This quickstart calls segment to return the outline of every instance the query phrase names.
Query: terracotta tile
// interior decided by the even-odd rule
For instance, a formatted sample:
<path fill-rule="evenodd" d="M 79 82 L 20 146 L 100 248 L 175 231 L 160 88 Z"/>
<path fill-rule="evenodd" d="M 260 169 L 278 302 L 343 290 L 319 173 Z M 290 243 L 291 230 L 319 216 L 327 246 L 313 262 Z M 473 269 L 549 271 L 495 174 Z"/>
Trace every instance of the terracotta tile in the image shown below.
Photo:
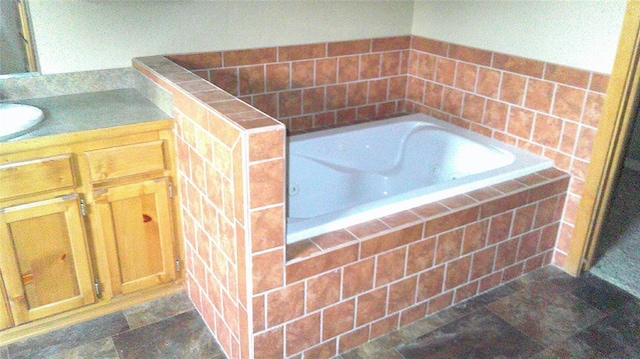
<path fill-rule="evenodd" d="M 414 276 L 389 285 L 389 296 L 388 313 L 394 313 L 411 306 L 415 304 L 415 300 L 418 276 Z M 397 330 L 397 327 L 392 328 Z"/>
<path fill-rule="evenodd" d="M 512 226 L 511 236 L 516 236 L 527 232 L 531 230 L 535 213 L 536 204 L 533 204 L 528 206 L 519 208 L 515 211 L 515 215 L 514 220 Z"/>
<path fill-rule="evenodd" d="M 359 69 L 359 56 L 347 56 L 345 57 L 340 57 L 338 60 L 338 82 L 344 82 L 355 81 L 358 79 Z"/>
<path fill-rule="evenodd" d="M 436 83 L 432 82 L 426 82 L 424 92 L 424 98 L 423 102 L 424 104 L 433 108 L 440 109 L 442 105 L 444 89 L 444 87 Z"/>
<path fill-rule="evenodd" d="M 344 267 L 342 297 L 347 298 L 351 297 L 369 290 L 373 288 L 374 258 L 369 258 L 369 259 L 357 262 Z"/>
<path fill-rule="evenodd" d="M 419 272 L 431 267 L 434 265 L 436 238 L 429 238 L 413 244 L 408 247 L 407 268 L 407 274 L 411 274 Z"/>
<path fill-rule="evenodd" d="M 551 64 L 547 64 L 544 78 L 546 79 L 564 84 L 582 88 L 586 89 L 589 82 L 590 74 L 588 71 L 577 69 L 559 65 Z"/>
<path fill-rule="evenodd" d="M 238 95 L 238 68 L 224 68 L 222 69 L 216 69 L 210 71 L 210 81 L 217 86 L 229 93 L 233 95 Z"/>
<path fill-rule="evenodd" d="M 266 65 L 266 91 L 274 91 L 285 90 L 290 88 L 290 74 L 291 72 L 289 64 L 277 63 L 279 64 L 270 64 Z"/>
<path fill-rule="evenodd" d="M 456 61 L 450 60 L 443 58 L 437 58 L 436 65 L 436 82 L 444 84 L 450 86 L 454 85 L 455 72 L 456 66 Z"/>
<path fill-rule="evenodd" d="M 417 78 L 410 77 L 408 80 L 407 95 L 408 99 L 414 101 L 418 102 L 422 102 L 428 94 L 425 90 L 425 81 Z M 442 90 L 440 91 L 438 102 L 438 107 L 439 107 L 441 95 Z"/>
<path fill-rule="evenodd" d="M 268 48 L 262 48 L 243 50 L 223 51 L 223 66 L 225 67 L 250 65 L 268 63 L 277 61 L 277 48 L 273 47 Z"/>
<path fill-rule="evenodd" d="M 357 118 L 357 116 L 356 109 L 352 108 L 350 109 L 338 110 L 337 112 L 336 123 L 340 124 L 351 123 L 355 122 Z"/>
<path fill-rule="evenodd" d="M 402 53 L 399 51 L 392 52 L 385 52 L 381 54 L 381 66 L 380 75 L 381 77 L 396 76 L 401 74 L 400 69 L 401 59 Z"/>
<path fill-rule="evenodd" d="M 461 228 L 445 233 L 438 236 L 437 239 L 435 255 L 435 263 L 436 265 L 450 260 L 459 257 L 461 253 L 463 235 L 465 231 Z"/>
<path fill-rule="evenodd" d="M 420 274 L 419 277 L 417 289 L 417 300 L 422 301 L 433 297 L 443 292 L 444 275 L 445 271 L 445 264 L 434 268 Z"/>
<path fill-rule="evenodd" d="M 478 68 L 477 66 L 461 62 L 458 62 L 456 72 L 455 86 L 460 89 L 473 92 L 475 89 L 476 80 L 477 78 Z"/>
<path fill-rule="evenodd" d="M 254 296 L 252 300 L 253 304 L 253 329 L 255 333 L 262 331 L 266 328 L 265 323 L 265 297 L 262 295 L 258 296 Z"/>
<path fill-rule="evenodd" d="M 378 78 L 380 75 L 381 59 L 380 54 L 377 53 L 373 54 L 364 54 L 360 56 L 360 66 L 359 79 L 367 79 Z"/>
<path fill-rule="evenodd" d="M 288 261 L 299 259 L 313 255 L 313 254 L 321 252 L 321 248 L 318 247 L 315 243 L 308 239 L 304 239 L 293 243 L 286 244 L 286 257 Z"/>
<path fill-rule="evenodd" d="M 441 56 L 447 56 L 448 54 L 449 45 L 447 43 L 416 36 L 411 36 L 411 49 L 434 54 Z"/>
<path fill-rule="evenodd" d="M 534 110 L 549 113 L 550 111 L 555 85 L 551 82 L 532 79 L 529 79 L 525 100 L 525 107 Z"/>
<path fill-rule="evenodd" d="M 430 203 L 422 206 L 411 209 L 411 211 L 415 213 L 424 219 L 439 215 L 450 211 L 448 208 L 438 203 Z"/>
<path fill-rule="evenodd" d="M 220 52 L 207 52 L 205 53 L 184 54 L 176 55 L 171 55 L 167 56 L 167 58 L 179 65 L 185 68 L 190 70 L 201 69 L 207 69 L 221 67 L 222 63 L 222 56 Z"/>
<path fill-rule="evenodd" d="M 323 343 L 311 349 L 304 351 L 303 356 L 307 358 L 330 359 L 335 357 L 337 353 L 336 351 L 337 345 L 337 340 L 333 338 L 333 340 Z"/>
<path fill-rule="evenodd" d="M 379 79 L 377 80 L 373 80 L 369 81 L 369 86 L 367 98 L 367 103 L 374 103 L 383 102 L 387 99 L 388 81 L 387 79 Z"/>
<path fill-rule="evenodd" d="M 206 103 L 207 103 L 232 100 L 234 98 L 229 94 L 222 90 L 216 89 L 211 90 L 192 93 L 193 96 Z"/>
<path fill-rule="evenodd" d="M 326 91 L 326 109 L 329 110 L 341 109 L 346 107 L 347 99 L 347 85 L 333 85 L 331 86 L 327 86 Z"/>
<path fill-rule="evenodd" d="M 481 95 L 493 98 L 497 98 L 498 96 L 500 81 L 501 73 L 495 70 L 482 67 L 480 67 L 478 73 L 477 88 L 477 92 Z"/>
<path fill-rule="evenodd" d="M 353 329 L 355 316 L 355 299 L 351 299 L 337 304 L 325 309 L 322 313 L 323 325 L 322 340 L 326 341 L 326 340 L 337 336 Z"/>
<path fill-rule="evenodd" d="M 302 101 L 303 108 L 303 114 L 315 113 L 320 112 L 324 110 L 325 97 L 324 92 L 324 88 L 318 87 L 320 88 L 303 89 L 303 103 Z"/>
<path fill-rule="evenodd" d="M 409 308 L 402 311 L 400 315 L 400 326 L 402 327 L 412 323 L 425 317 L 426 315 L 426 310 L 428 305 L 429 304 L 425 302 L 418 305 Z"/>
<path fill-rule="evenodd" d="M 555 99 L 552 111 L 553 114 L 561 117 L 577 121 L 580 119 L 586 92 L 583 90 L 560 85 L 556 90 Z"/>
<path fill-rule="evenodd" d="M 372 105 L 361 106 L 357 108 L 357 121 L 368 121 L 373 119 L 376 115 L 376 107 L 374 104 L 370 104 Z"/>
<path fill-rule="evenodd" d="M 467 299 L 477 294 L 480 281 L 475 281 L 458 288 L 455 290 L 454 303 L 458 303 Z"/>
<path fill-rule="evenodd" d="M 514 238 L 501 243 L 498 245 L 495 263 L 495 270 L 499 270 L 514 264 L 517 252 L 518 238 Z"/>
<path fill-rule="evenodd" d="M 512 280 L 521 276 L 523 272 L 524 267 L 524 263 L 519 263 L 515 265 L 505 269 L 503 273 L 502 282 L 504 283 Z"/>
<path fill-rule="evenodd" d="M 445 87 L 444 89 L 442 105 L 442 110 L 447 113 L 451 114 L 455 116 L 461 116 L 462 110 L 463 92 L 456 89 Z"/>
<path fill-rule="evenodd" d="M 310 238 L 315 244 L 323 250 L 328 250 L 334 247 L 342 246 L 346 244 L 353 243 L 357 242 L 355 237 L 345 230 L 338 230 L 321 235 Z"/>
<path fill-rule="evenodd" d="M 526 203 L 527 199 L 527 192 L 518 192 L 499 199 L 493 200 L 487 203 L 481 205 L 481 218 L 486 218 L 518 207 Z"/>
<path fill-rule="evenodd" d="M 540 61 L 503 54 L 495 53 L 493 59 L 493 67 L 503 70 L 514 72 L 533 77 L 542 78 L 544 67 L 544 63 Z"/>
<path fill-rule="evenodd" d="M 252 276 L 253 280 L 253 288 L 254 294 L 265 292 L 265 291 L 279 287 L 283 285 L 283 265 L 285 259 L 281 249 L 268 252 L 252 256 L 253 272 Z"/>
<path fill-rule="evenodd" d="M 286 325 L 286 351 L 287 355 L 295 354 L 320 342 L 320 330 L 321 324 L 320 313 L 316 313 L 299 319 Z"/>
<path fill-rule="evenodd" d="M 284 155 L 284 151 L 285 133 L 283 129 L 279 129 L 279 130 L 260 132 L 249 134 L 249 162 L 271 159 L 285 156 Z"/>
<path fill-rule="evenodd" d="M 474 280 L 484 276 L 492 272 L 493 267 L 494 263 L 496 250 L 497 246 L 492 246 L 477 252 L 473 254 L 471 270 L 470 275 L 470 279 Z"/>
<path fill-rule="evenodd" d="M 478 207 L 475 206 L 464 210 L 457 211 L 434 220 L 429 221 L 425 223 L 425 228 L 424 235 L 429 236 L 447 231 L 467 224 L 476 221 L 478 218 Z"/>
<path fill-rule="evenodd" d="M 405 272 L 406 246 L 393 251 L 379 255 L 377 259 L 375 282 L 375 287 L 379 287 L 394 281 L 403 277 Z"/>
<path fill-rule="evenodd" d="M 336 83 L 337 79 L 337 58 L 328 58 L 326 59 L 317 59 L 315 66 L 315 82 L 316 86 L 321 85 L 325 85 L 332 84 Z"/>
<path fill-rule="evenodd" d="M 323 275 L 319 277 L 312 278 L 307 281 L 306 311 L 311 312 L 330 305 L 340 300 L 341 276 L 341 271 L 335 271 Z"/>
<path fill-rule="evenodd" d="M 557 118 L 541 114 L 537 114 L 533 131 L 533 140 L 541 145 L 554 148 L 558 148 L 560 141 L 560 136 L 562 132 L 562 120 Z"/>
<path fill-rule="evenodd" d="M 521 261 L 532 257 L 537 254 L 538 245 L 540 237 L 541 231 L 535 231 L 522 236 L 518 248 L 518 252 L 516 260 Z"/>
<path fill-rule="evenodd" d="M 513 212 L 507 212 L 491 218 L 490 221 L 489 235 L 487 241 L 488 245 L 497 243 L 504 240 L 508 238 L 510 232 L 511 224 L 513 217 Z"/>
<path fill-rule="evenodd" d="M 417 56 L 417 60 L 415 72 L 415 75 L 422 79 L 431 80 L 435 80 L 436 70 L 436 63 L 438 58 L 435 56 L 430 54 L 419 53 Z"/>
<path fill-rule="evenodd" d="M 449 57 L 455 59 L 473 63 L 486 66 L 491 66 L 492 52 L 480 49 L 452 44 L 449 47 Z"/>
<path fill-rule="evenodd" d="M 452 302 L 454 291 L 450 291 L 445 293 L 430 300 L 428 310 L 428 314 L 432 314 L 437 312 L 445 308 L 451 306 Z"/>
<path fill-rule="evenodd" d="M 588 127 L 580 126 L 579 139 L 575 151 L 575 156 L 581 159 L 588 160 L 590 159 L 597 130 Z"/>
<path fill-rule="evenodd" d="M 484 201 L 494 197 L 496 197 L 502 194 L 503 193 L 494 188 L 490 187 L 486 187 L 470 192 L 469 191 L 466 195 L 478 201 Z"/>
<path fill-rule="evenodd" d="M 414 214 L 409 211 L 403 211 L 394 214 L 379 218 L 383 223 L 392 228 L 419 221 L 421 218 Z"/>
<path fill-rule="evenodd" d="M 509 112 L 509 116 L 507 130 L 508 133 L 515 136 L 526 139 L 530 139 L 532 131 L 535 113 L 532 111 L 517 107 L 511 107 Z"/>
<path fill-rule="evenodd" d="M 422 238 L 422 225 L 419 224 L 396 231 L 382 235 L 382 236 L 367 240 L 361 242 L 361 250 L 360 257 L 364 258 L 416 241 Z"/>
<path fill-rule="evenodd" d="M 292 283 L 302 279 L 307 278 L 326 271 L 339 267 L 356 260 L 358 255 L 358 245 L 349 245 L 349 246 L 328 252 L 286 265 L 286 277 L 287 283 Z"/>
<path fill-rule="evenodd" d="M 353 40 L 349 41 L 332 42 L 328 43 L 328 57 L 349 55 L 365 53 L 369 52 L 371 49 L 371 40 Z"/>
<path fill-rule="evenodd" d="M 544 251 L 549 250 L 555 247 L 557 240 L 559 236 L 559 223 L 554 225 L 543 228 L 541 236 L 539 245 L 539 249 L 541 252 Z M 566 237 L 562 232 L 563 236 L 570 239 L 572 236 L 572 232 L 566 234 Z M 569 228 L 569 226 L 565 225 L 562 227 Z"/>
<path fill-rule="evenodd" d="M 387 288 L 385 287 L 361 295 L 357 297 L 357 307 L 356 326 L 360 326 L 364 324 L 369 323 L 377 319 L 382 318 L 385 314 L 387 298 Z"/>
<path fill-rule="evenodd" d="M 482 293 L 487 291 L 499 285 L 501 280 L 502 272 L 497 272 L 483 278 L 480 280 L 479 293 Z"/>
<path fill-rule="evenodd" d="M 274 204 L 282 203 L 284 199 L 284 191 L 283 187 L 284 175 L 284 169 L 283 160 L 273 160 L 250 165 L 249 169 L 250 193 L 250 202 L 251 208 L 256 208 Z"/>
<path fill-rule="evenodd" d="M 267 327 L 270 328 L 285 322 L 302 316 L 304 311 L 304 283 L 298 283 L 300 284 L 291 285 L 268 293 L 266 297 L 267 319 Z"/>
<path fill-rule="evenodd" d="M 604 95 L 591 92 L 587 93 L 587 98 L 582 118 L 582 122 L 586 125 L 594 127 L 598 127 L 599 122 L 601 116 L 602 106 L 604 102 Z"/>
<path fill-rule="evenodd" d="M 366 104 L 367 98 L 367 81 L 362 81 L 360 82 L 348 83 L 347 95 L 348 101 L 347 99 L 348 106 L 352 107 L 354 106 L 358 106 Z"/>
<path fill-rule="evenodd" d="M 466 256 L 447 263 L 446 275 L 445 284 L 445 290 L 451 289 L 459 286 L 467 282 L 469 274 L 471 262 L 471 256 Z"/>
<path fill-rule="evenodd" d="M 264 65 L 254 66 L 243 67 L 239 68 L 239 85 L 240 95 L 252 94 L 261 93 L 265 91 L 265 85 L 264 81 L 265 77 Z"/>
<path fill-rule="evenodd" d="M 228 101 L 222 101 L 208 104 L 215 110 L 224 115 L 245 112 L 254 110 L 254 108 L 244 102 L 240 100 L 232 100 Z M 211 118 L 215 116 L 210 115 L 209 119 L 211 122 Z M 210 126 L 210 129 L 216 128 L 211 126 Z"/>
<path fill-rule="evenodd" d="M 508 73 L 503 73 L 501 86 L 500 93 L 500 99 L 507 102 L 518 105 L 522 105 L 525 91 L 526 79 L 524 76 Z"/>
<path fill-rule="evenodd" d="M 363 344 L 368 341 L 369 333 L 369 326 L 364 326 L 366 327 L 359 328 L 354 331 L 341 336 L 339 339 L 339 347 L 338 351 L 342 353 Z"/>
<path fill-rule="evenodd" d="M 393 331 L 397 329 L 400 316 L 398 312 L 397 314 L 390 316 L 372 323 L 370 333 L 370 340 L 380 337 Z"/>
<path fill-rule="evenodd" d="M 485 113 L 484 114 L 483 123 L 488 126 L 492 128 L 497 130 L 504 131 L 506 127 L 509 106 L 503 103 L 491 100 L 487 100 Z"/>
<path fill-rule="evenodd" d="M 610 76 L 609 75 L 593 73 L 590 86 L 590 90 L 602 93 L 602 94 L 606 93 L 607 88 L 609 81 Z"/>
<path fill-rule="evenodd" d="M 561 214 L 556 212 L 561 212 L 562 210 L 558 208 L 559 202 L 558 198 L 563 198 L 561 197 L 553 197 L 539 202 L 537 206 L 534 224 L 534 229 L 543 227 L 559 219 Z"/>
<path fill-rule="evenodd" d="M 561 138 L 560 149 L 562 152 L 573 154 L 577 138 L 578 128 L 578 124 L 567 121 L 563 121 L 564 125 Z"/>
<path fill-rule="evenodd" d="M 206 118 L 208 111 L 207 107 L 199 101 L 195 100 L 189 95 L 185 94 L 180 91 L 174 95 L 174 106 L 178 108 L 184 115 L 193 121 L 201 126 L 206 128 L 206 125 L 202 125 L 206 122 Z"/>
<path fill-rule="evenodd" d="M 279 117 L 288 117 L 302 114 L 302 91 L 298 90 L 293 91 L 287 91 L 279 93 Z"/>
<path fill-rule="evenodd" d="M 315 72 L 313 60 L 306 60 L 302 61 L 291 62 L 291 88 L 297 88 L 310 87 L 314 85 L 314 72 Z"/>
<path fill-rule="evenodd" d="M 483 221 L 477 222 L 469 225 L 465 227 L 464 236 L 463 235 L 462 255 L 467 254 L 480 249 L 484 247 L 486 243 L 488 232 L 488 227 L 489 223 L 488 219 Z"/>
<path fill-rule="evenodd" d="M 284 327 L 281 326 L 272 330 L 254 335 L 254 354 L 256 358 L 279 358 L 284 357 L 284 338 L 283 331 Z"/>
<path fill-rule="evenodd" d="M 252 245 L 252 251 L 255 252 L 266 250 L 283 245 L 284 233 L 284 211 L 282 206 L 278 206 L 251 212 L 252 234 L 251 233 Z"/>
<path fill-rule="evenodd" d="M 396 36 L 394 37 L 376 38 L 372 40 L 372 52 L 384 51 L 399 50 L 407 49 L 410 45 L 410 36 Z"/>
<path fill-rule="evenodd" d="M 326 55 L 326 44 L 322 43 L 317 44 L 297 45 L 278 47 L 278 60 L 281 62 L 292 61 L 325 57 Z"/>
<path fill-rule="evenodd" d="M 314 114 L 313 117 L 313 127 L 315 128 L 326 127 L 334 125 L 336 123 L 336 119 L 335 112 L 323 112 L 325 113 Z"/>

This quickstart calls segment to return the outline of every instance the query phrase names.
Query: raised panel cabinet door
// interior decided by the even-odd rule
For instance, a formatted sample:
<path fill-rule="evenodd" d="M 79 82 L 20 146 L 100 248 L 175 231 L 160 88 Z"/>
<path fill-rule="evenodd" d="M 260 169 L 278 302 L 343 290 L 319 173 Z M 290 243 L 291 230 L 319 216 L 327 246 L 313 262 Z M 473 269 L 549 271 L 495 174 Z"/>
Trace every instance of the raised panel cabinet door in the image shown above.
<path fill-rule="evenodd" d="M 79 197 L 76 193 L 68 196 L 0 209 L 0 265 L 6 298 L 13 320 L 16 325 L 93 303 L 96 299 L 93 290 L 92 276 L 85 234 L 81 216 Z"/>
<path fill-rule="evenodd" d="M 114 187 L 94 192 L 94 199 L 100 224 L 101 233 L 107 253 L 110 282 L 113 295 L 123 294 L 158 285 L 175 279 L 174 248 L 174 239 L 168 190 L 170 185 L 166 178 Z"/>

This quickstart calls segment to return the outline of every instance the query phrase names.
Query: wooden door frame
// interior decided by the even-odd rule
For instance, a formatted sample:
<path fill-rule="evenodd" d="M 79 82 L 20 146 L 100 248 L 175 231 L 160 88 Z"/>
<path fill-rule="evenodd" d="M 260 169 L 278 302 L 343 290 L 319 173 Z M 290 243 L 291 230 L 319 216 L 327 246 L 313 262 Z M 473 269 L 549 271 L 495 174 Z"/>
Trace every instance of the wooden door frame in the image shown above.
<path fill-rule="evenodd" d="M 577 212 L 573 234 L 564 267 L 565 272 L 576 276 L 589 269 L 593 263 L 595 251 L 602 228 L 624 158 L 628 142 L 638 108 L 638 99 L 640 84 L 640 0 L 628 0 L 613 70 L 608 85 L 597 133 L 580 203 Z"/>

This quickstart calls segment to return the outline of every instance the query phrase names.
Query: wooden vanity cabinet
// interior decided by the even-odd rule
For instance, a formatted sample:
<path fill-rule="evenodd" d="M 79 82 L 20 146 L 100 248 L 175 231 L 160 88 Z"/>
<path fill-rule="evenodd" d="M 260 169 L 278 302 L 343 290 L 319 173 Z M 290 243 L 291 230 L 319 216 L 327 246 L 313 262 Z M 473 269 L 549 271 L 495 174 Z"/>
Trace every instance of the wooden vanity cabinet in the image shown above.
<path fill-rule="evenodd" d="M 175 216 L 172 179 L 175 175 L 171 119 L 112 130 L 95 130 L 82 135 L 70 134 L 54 139 L 0 144 L 0 342 L 30 336 L 34 328 L 41 332 L 61 326 L 61 321 L 69 324 L 125 307 L 180 289 L 181 273 L 176 269 L 181 255 L 176 232 L 179 227 Z"/>

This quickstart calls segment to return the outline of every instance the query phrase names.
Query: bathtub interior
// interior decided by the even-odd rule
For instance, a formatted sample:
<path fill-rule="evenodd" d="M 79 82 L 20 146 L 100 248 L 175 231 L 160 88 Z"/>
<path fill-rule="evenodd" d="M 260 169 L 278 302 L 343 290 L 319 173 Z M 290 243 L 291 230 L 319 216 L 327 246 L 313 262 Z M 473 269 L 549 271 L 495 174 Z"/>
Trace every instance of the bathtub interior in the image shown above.
<path fill-rule="evenodd" d="M 352 225 L 380 216 L 386 215 L 534 172 L 551 166 L 551 161 L 422 114 L 416 114 L 387 120 L 295 136 L 289 140 L 287 219 L 287 243 L 292 242 Z"/>

